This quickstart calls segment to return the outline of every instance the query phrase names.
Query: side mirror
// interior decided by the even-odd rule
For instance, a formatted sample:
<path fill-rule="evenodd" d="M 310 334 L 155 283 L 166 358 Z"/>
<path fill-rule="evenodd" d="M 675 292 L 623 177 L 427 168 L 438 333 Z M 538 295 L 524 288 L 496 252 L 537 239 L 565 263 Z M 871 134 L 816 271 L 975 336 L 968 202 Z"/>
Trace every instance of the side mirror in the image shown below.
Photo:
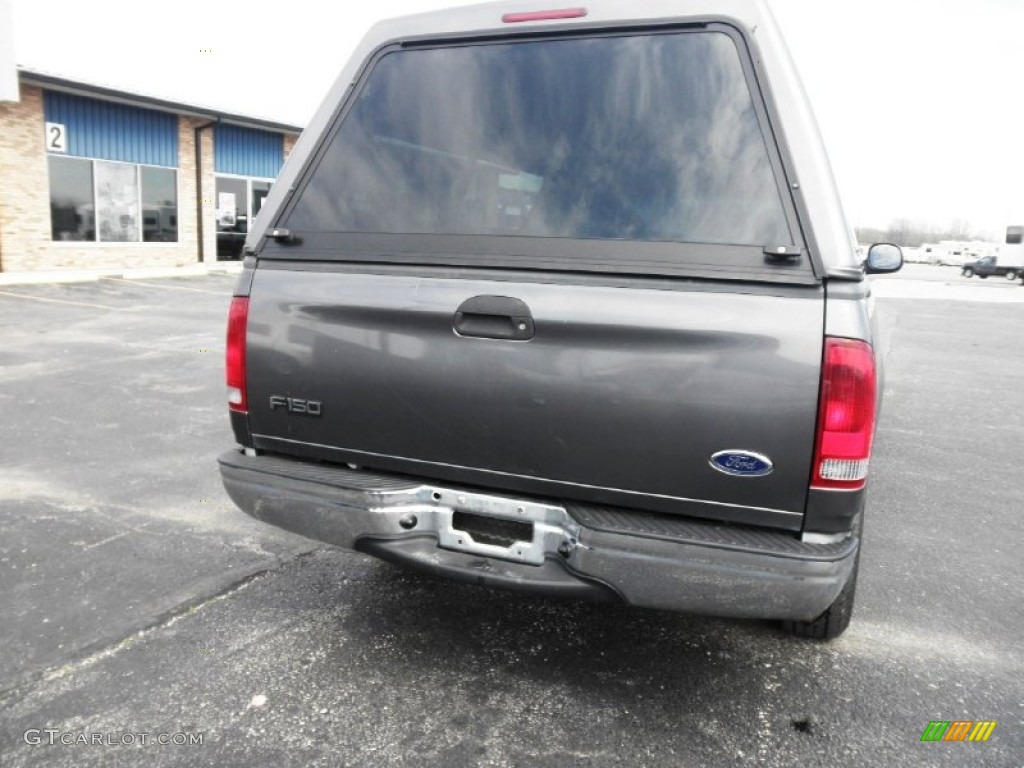
<path fill-rule="evenodd" d="M 883 274 L 897 272 L 903 265 L 903 255 L 899 246 L 888 243 L 873 244 L 869 249 L 865 264 L 866 274 Z"/>

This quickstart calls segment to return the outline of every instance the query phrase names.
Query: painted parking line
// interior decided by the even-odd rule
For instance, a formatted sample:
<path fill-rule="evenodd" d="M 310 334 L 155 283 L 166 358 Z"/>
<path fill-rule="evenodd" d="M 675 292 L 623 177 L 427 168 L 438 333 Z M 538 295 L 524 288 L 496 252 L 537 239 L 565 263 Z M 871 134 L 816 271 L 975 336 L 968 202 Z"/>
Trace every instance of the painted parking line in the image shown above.
<path fill-rule="evenodd" d="M 230 298 L 230 294 L 223 291 L 213 291 L 182 286 L 176 286 L 157 284 L 130 279 L 103 276 L 99 278 L 102 281 L 110 281 L 163 289 L 196 292 L 225 297 Z"/>
<path fill-rule="evenodd" d="M 107 305 L 49 298 L 17 293 L 0 291 L 0 295 L 42 302 L 93 308 L 99 308 L 111 310 L 120 310 L 128 308 L 120 308 Z"/>

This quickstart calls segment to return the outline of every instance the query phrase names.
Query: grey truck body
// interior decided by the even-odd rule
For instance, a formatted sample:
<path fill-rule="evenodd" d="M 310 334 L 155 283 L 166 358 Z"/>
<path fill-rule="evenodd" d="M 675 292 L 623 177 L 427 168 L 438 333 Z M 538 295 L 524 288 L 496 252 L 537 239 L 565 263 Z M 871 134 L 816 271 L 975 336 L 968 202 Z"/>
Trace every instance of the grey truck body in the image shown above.
<path fill-rule="evenodd" d="M 811 489 L 825 336 L 874 342 L 870 290 L 846 225 L 818 132 L 774 21 L 760 2 L 685 0 L 681 2 L 596 2 L 576 17 L 508 22 L 503 15 L 546 8 L 534 2 L 488 4 L 386 21 L 372 28 L 297 144 L 252 228 L 236 296 L 248 298 L 245 363 L 248 410 L 231 412 L 239 448 L 220 457 L 228 493 L 248 514 L 298 533 L 425 570 L 481 583 L 713 614 L 810 621 L 833 603 L 854 572 L 865 492 Z M 771 470 L 731 473 L 719 456 L 735 454 Z"/>

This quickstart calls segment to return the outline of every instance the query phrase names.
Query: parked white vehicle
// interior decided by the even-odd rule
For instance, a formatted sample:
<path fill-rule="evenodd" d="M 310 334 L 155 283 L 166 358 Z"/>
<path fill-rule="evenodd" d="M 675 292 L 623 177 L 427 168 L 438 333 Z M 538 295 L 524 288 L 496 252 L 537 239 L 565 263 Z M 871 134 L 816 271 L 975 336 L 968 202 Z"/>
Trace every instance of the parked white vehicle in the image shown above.
<path fill-rule="evenodd" d="M 1013 264 L 1019 267 L 1024 266 L 1024 225 L 1009 225 L 1006 230 L 1005 241 L 999 250 L 999 258 L 1001 263 L 1008 264 Z"/>
<path fill-rule="evenodd" d="M 1012 281 L 1024 276 L 1024 226 L 1016 225 L 1010 225 L 1006 231 L 1005 242 L 997 246 L 979 259 L 965 263 L 962 268 L 962 274 L 966 277 L 978 276 L 984 278 L 991 276 L 1003 277 Z"/>

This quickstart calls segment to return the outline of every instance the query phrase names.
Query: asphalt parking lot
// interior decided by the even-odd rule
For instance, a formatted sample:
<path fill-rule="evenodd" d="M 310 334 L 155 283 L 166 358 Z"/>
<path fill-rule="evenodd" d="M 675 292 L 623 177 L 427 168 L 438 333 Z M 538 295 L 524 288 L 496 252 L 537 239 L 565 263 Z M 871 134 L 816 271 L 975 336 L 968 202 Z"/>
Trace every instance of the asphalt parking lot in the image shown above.
<path fill-rule="evenodd" d="M 215 457 L 231 444 L 222 379 L 223 329 L 233 278 L 225 275 L 0 288 L 0 766 L 92 765 L 727 766 L 743 765 L 1024 766 L 1024 473 L 1024 286 L 997 281 L 962 281 L 958 269 L 910 266 L 898 276 L 876 282 L 880 322 L 887 335 L 887 398 L 876 445 L 857 608 L 850 631 L 831 644 L 792 639 L 772 625 L 537 599 L 425 578 L 355 554 L 334 551 L 254 522 L 233 507 L 220 486 Z M 921 734 L 931 720 L 998 720 L 987 743 L 922 743 Z"/>

